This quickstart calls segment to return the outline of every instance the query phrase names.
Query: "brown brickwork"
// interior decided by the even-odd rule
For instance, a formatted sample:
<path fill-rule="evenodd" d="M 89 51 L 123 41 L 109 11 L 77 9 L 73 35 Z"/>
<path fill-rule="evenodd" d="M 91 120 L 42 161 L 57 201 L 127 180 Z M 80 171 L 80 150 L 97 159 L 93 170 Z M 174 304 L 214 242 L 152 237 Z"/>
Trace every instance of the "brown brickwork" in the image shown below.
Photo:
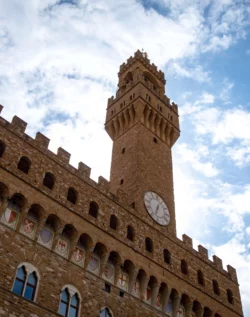
<path fill-rule="evenodd" d="M 201 245 L 196 252 L 193 248 L 192 239 L 185 234 L 181 240 L 176 237 L 171 148 L 179 136 L 178 107 L 165 96 L 165 83 L 164 74 L 151 64 L 146 55 L 138 51 L 121 66 L 119 74 L 119 87 L 116 98 L 109 98 L 105 127 L 114 142 L 110 182 L 99 176 L 98 184 L 90 179 L 90 168 L 80 161 L 78 169 L 69 165 L 70 154 L 60 147 L 56 155 L 48 149 L 49 139 L 38 132 L 34 140 L 25 133 L 26 123 L 15 116 L 11 123 L 0 117 L 0 223 L 0 316 L 17 317 L 50 317 L 59 316 L 60 293 L 66 288 L 71 296 L 77 293 L 80 303 L 79 316 L 99 316 L 102 309 L 108 306 L 114 317 L 167 316 L 167 307 L 172 304 L 172 317 L 178 316 L 177 311 L 181 306 L 185 312 L 185 317 L 230 317 L 243 316 L 236 271 L 229 265 L 227 271 L 223 270 L 222 260 L 214 256 L 212 261 L 208 259 L 208 251 Z M 170 222 L 168 226 L 160 226 L 149 216 L 144 205 L 143 196 L 146 191 L 154 191 L 164 199 L 170 212 Z M 33 272 L 38 279 L 37 288 L 33 300 L 25 299 L 25 293 L 18 295 L 13 292 L 17 269 L 25 267 L 28 276 Z M 52 178 L 51 190 L 42 183 L 47 172 Z M 145 244 L 146 237 L 152 240 L 152 252 L 146 251 Z M 31 163 L 22 168 L 19 162 L 23 156 Z M 132 227 L 133 238 L 127 238 L 127 227 Z M 218 285 L 219 295 L 215 294 L 215 281 Z"/>

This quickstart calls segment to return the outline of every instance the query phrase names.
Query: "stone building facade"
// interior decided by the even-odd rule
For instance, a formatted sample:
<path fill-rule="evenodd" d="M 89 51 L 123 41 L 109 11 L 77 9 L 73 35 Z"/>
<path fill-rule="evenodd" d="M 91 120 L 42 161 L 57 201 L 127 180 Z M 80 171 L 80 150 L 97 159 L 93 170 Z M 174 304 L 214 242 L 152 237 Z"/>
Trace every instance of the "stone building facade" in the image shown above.
<path fill-rule="evenodd" d="M 38 131 L 34 140 L 25 133 L 26 123 L 16 116 L 9 122 L 0 117 L 0 312 L 0 316 L 17 317 L 93 316 L 134 317 L 166 316 L 179 317 L 239 317 L 243 315 L 236 270 L 229 265 L 224 270 L 221 258 L 213 256 L 213 261 L 209 260 L 207 249 L 200 245 L 197 250 L 193 249 L 192 239 L 184 234 L 181 241 L 176 235 L 171 149 L 180 134 L 177 104 L 171 103 L 166 95 L 164 74 L 151 64 L 146 54 L 139 51 L 120 66 L 117 96 L 109 99 L 105 127 L 113 142 L 113 149 L 110 182 L 100 176 L 97 183 L 90 178 L 90 168 L 80 161 L 78 170 L 69 164 L 70 154 L 60 147 L 56 155 L 48 149 L 49 139 Z"/>

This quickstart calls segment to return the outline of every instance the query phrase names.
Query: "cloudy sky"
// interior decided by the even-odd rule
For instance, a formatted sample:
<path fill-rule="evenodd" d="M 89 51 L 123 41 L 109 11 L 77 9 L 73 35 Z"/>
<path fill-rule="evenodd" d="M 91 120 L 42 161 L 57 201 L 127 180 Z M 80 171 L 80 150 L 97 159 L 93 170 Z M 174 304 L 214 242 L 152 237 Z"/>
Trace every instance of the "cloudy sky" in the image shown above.
<path fill-rule="evenodd" d="M 166 73 L 166 94 L 179 105 L 182 134 L 173 150 L 178 235 L 185 233 L 193 237 L 196 245 L 200 243 L 208 247 L 210 256 L 215 254 L 224 259 L 224 268 L 228 263 L 237 268 L 245 314 L 250 317 L 250 97 L 250 0 L 57 0 L 0 0 L 0 103 L 4 106 L 3 117 L 9 120 L 16 114 L 29 123 L 27 131 L 32 137 L 39 130 L 51 138 L 50 149 L 56 151 L 60 145 L 71 153 L 71 164 L 76 165 L 81 160 L 92 168 L 92 178 L 96 179 L 100 175 L 109 178 L 109 173 L 112 144 L 103 127 L 107 98 L 116 93 L 118 66 L 138 49 L 145 49 L 151 60 Z"/>

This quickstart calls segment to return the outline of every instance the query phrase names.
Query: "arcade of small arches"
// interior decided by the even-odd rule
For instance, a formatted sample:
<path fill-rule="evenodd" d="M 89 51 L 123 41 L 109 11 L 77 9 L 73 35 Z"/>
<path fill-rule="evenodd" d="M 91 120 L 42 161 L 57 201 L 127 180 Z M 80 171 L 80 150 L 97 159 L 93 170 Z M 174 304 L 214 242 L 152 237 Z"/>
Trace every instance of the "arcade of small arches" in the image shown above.
<path fill-rule="evenodd" d="M 1 222 L 14 230 L 18 231 L 46 248 L 52 250 L 57 254 L 92 273 L 99 276 L 111 285 L 115 285 L 122 290 L 134 296 L 161 311 L 171 316 L 171 313 L 174 317 L 180 310 L 180 316 L 194 316 L 201 317 L 220 316 L 215 314 L 207 307 L 203 308 L 198 301 L 193 301 L 185 294 L 179 294 L 176 289 L 172 288 L 165 282 L 158 281 L 154 276 L 150 275 L 140 268 L 136 268 L 132 261 L 122 259 L 120 255 L 115 251 L 109 252 L 106 246 L 100 242 L 94 243 L 91 237 L 86 233 L 79 234 L 72 224 L 67 224 L 63 227 L 60 219 L 56 215 L 51 214 L 46 217 L 44 209 L 39 204 L 34 204 L 25 212 L 26 199 L 20 194 L 14 194 L 8 200 L 8 187 L 0 182 L 0 193 L 1 205 L 0 212 Z M 98 205 L 94 202 L 90 203 L 89 213 L 94 216 L 98 216 Z M 118 225 L 118 221 L 116 216 L 112 215 L 110 219 L 110 228 L 117 231 Z M 146 237 L 145 246 L 149 253 L 153 251 L 152 239 Z M 188 274 L 188 266 L 186 260 L 181 260 L 181 270 L 184 274 Z M 165 249 L 163 255 L 166 263 L 171 263 L 171 255 L 169 251 Z M 200 269 L 197 273 L 197 282 L 204 285 L 204 277 Z M 217 281 L 213 281 L 214 292 L 218 295 L 220 294 L 220 289 Z M 228 302 L 233 304 L 233 296 L 232 291 L 228 289 L 227 292 Z M 129 225 L 128 236 L 134 239 L 133 228 Z"/>

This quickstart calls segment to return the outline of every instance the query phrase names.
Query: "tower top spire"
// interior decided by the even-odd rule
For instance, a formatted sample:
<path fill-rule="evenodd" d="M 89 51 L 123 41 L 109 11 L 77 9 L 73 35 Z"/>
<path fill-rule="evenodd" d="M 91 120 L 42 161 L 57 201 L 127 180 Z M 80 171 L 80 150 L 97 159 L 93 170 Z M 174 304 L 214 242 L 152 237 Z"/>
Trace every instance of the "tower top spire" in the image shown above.
<path fill-rule="evenodd" d="M 150 58 L 149 60 L 148 55 L 143 48 L 141 52 L 139 49 L 134 53 L 134 56 L 130 56 L 127 60 L 127 62 L 120 65 L 120 69 L 118 74 L 120 78 L 120 76 L 124 73 L 127 72 L 130 67 L 134 64 L 139 61 L 144 67 L 148 69 L 149 73 L 150 72 L 159 80 L 165 85 L 166 83 L 165 76 L 164 78 L 164 74 L 160 69 L 159 71 L 157 67 L 154 63 L 150 63 Z"/>

